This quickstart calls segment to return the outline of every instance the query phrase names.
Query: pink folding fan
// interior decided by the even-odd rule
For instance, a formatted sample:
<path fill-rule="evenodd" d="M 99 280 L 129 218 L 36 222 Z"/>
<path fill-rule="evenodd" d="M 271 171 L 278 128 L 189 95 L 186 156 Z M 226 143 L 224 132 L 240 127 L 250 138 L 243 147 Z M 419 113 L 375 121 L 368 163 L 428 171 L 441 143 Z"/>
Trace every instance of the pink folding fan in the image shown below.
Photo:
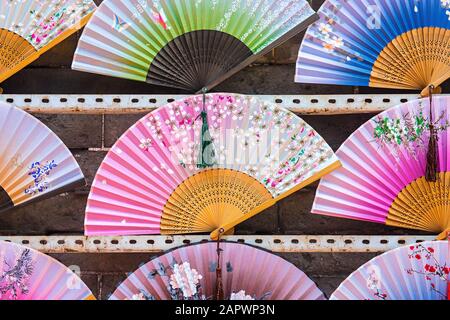
<path fill-rule="evenodd" d="M 450 97 L 435 97 L 430 111 L 430 99 L 423 99 L 409 102 L 393 108 L 374 117 L 356 131 L 338 150 L 337 155 L 344 166 L 323 178 L 319 186 L 313 208 L 314 213 L 375 222 L 393 226 L 423 230 L 440 234 L 440 239 L 444 238 L 450 226 L 450 151 L 448 147 L 449 140 L 450 112 L 449 114 Z"/>
<path fill-rule="evenodd" d="M 254 300 L 264 299 L 271 300 L 323 300 L 324 296 L 314 283 L 300 270 L 292 264 L 274 254 L 243 244 L 224 242 L 220 244 L 219 257 L 216 243 L 210 242 L 183 247 L 169 252 L 143 265 L 126 279 L 116 290 L 109 299 L 116 300 L 205 300 L 209 299 Z M 217 291 L 221 291 L 221 297 L 217 296 Z"/>
<path fill-rule="evenodd" d="M 204 96 L 195 96 L 169 104 L 147 115 L 130 128 L 115 144 L 104 160 L 95 177 L 87 204 L 85 224 L 85 233 L 89 235 L 164 234 L 209 232 L 220 230 L 224 232 L 333 170 L 340 165 L 331 148 L 308 124 L 294 114 L 276 105 L 246 96 L 234 94 L 211 94 Z"/>
<path fill-rule="evenodd" d="M 4 241 L 0 241 L 0 300 L 91 300 L 95 299 L 91 292 L 78 276 L 65 266 L 51 257 L 28 248 Z"/>
<path fill-rule="evenodd" d="M 446 300 L 448 296 L 447 289 L 450 266 L 450 258 L 448 254 L 448 241 L 432 241 L 401 247 L 378 256 L 362 266 L 345 280 L 331 296 L 330 300 Z"/>
<path fill-rule="evenodd" d="M 70 151 L 64 144 L 51 130 L 38 120 L 29 114 L 8 104 L 0 103 L 0 211 L 6 210 L 58 194 L 85 184 L 84 176 L 77 162 Z"/>

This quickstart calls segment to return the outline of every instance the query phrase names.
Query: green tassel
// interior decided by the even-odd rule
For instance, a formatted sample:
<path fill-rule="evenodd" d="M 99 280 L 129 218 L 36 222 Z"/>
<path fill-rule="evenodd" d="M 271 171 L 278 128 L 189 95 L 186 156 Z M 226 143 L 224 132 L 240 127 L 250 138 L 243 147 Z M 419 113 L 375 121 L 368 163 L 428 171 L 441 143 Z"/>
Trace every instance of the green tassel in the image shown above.
<path fill-rule="evenodd" d="M 206 94 L 208 90 L 207 88 L 202 88 L 203 96 L 203 109 L 201 113 L 202 125 L 201 133 L 200 146 L 197 164 L 197 168 L 206 168 L 214 166 L 216 164 L 215 157 L 215 152 L 214 147 L 209 128 L 207 113 L 206 108 Z"/>
<path fill-rule="evenodd" d="M 201 136 L 200 147 L 197 165 L 198 168 L 206 168 L 211 167 L 215 165 L 215 152 L 214 147 L 209 129 L 208 121 L 207 116 L 207 112 L 202 110 L 201 115 L 202 123 Z"/>

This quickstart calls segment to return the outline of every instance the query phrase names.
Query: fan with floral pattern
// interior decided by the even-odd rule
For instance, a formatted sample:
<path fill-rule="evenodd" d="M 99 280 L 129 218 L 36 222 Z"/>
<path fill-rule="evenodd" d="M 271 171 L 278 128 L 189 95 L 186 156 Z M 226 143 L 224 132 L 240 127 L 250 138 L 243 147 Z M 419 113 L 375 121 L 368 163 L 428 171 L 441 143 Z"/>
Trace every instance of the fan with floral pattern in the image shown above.
<path fill-rule="evenodd" d="M 394 249 L 375 258 L 365 264 L 347 278 L 331 296 L 330 300 L 446 300 L 448 297 L 447 293 L 448 279 L 450 272 L 450 257 L 448 253 L 448 241 L 434 241 L 410 245 Z"/>
<path fill-rule="evenodd" d="M 49 256 L 43 254 L 28 248 L 4 241 L 0 241 L 0 300 L 93 300 L 95 299 L 90 290 L 74 272 L 59 262 Z"/>
<path fill-rule="evenodd" d="M 70 151 L 58 137 L 47 127 L 37 119 L 24 111 L 6 103 L 0 103 L 0 212 L 43 199 L 85 185 L 85 180 L 79 165 Z"/>
<path fill-rule="evenodd" d="M 85 29 L 79 43 L 72 67 L 76 70 L 146 82 L 152 84 L 183 89 L 193 93 L 205 88 L 210 89 L 303 30 L 318 17 L 305 0 L 163 0 L 140 1 L 136 0 L 104 0 Z"/>
<path fill-rule="evenodd" d="M 313 206 L 312 213 L 376 222 L 392 226 L 422 230 L 440 234 L 441 239 L 445 238 L 446 232 L 450 227 L 450 150 L 448 144 L 450 140 L 450 97 L 442 96 L 435 98 L 431 105 L 428 99 L 416 100 L 396 106 L 374 117 L 358 129 L 337 151 L 337 155 L 342 163 L 342 167 L 321 180 Z M 436 161 L 430 172 L 429 159 L 430 141 L 436 141 L 435 149 Z"/>
<path fill-rule="evenodd" d="M 450 1 L 446 0 L 326 0 L 318 12 L 320 19 L 309 27 L 300 49 L 295 80 L 302 83 L 330 84 L 404 89 L 423 90 L 421 95 L 427 95 L 429 85 L 436 87 L 450 77 L 450 45 Z"/>
<path fill-rule="evenodd" d="M 35 60 L 41 55 L 61 42 L 85 25 L 91 15 L 96 7 L 94 1 L 90 0 L 54 0 L 50 1 L 32 0 L 0 0 L 0 83 Z"/>
<path fill-rule="evenodd" d="M 92 235 L 165 234 L 211 232 L 220 229 L 224 232 L 340 166 L 331 148 L 308 124 L 294 114 L 274 104 L 261 101 L 253 97 L 235 94 L 209 94 L 205 96 L 195 96 L 168 104 L 144 117 L 128 130 L 114 145 L 102 163 L 93 182 L 86 209 L 85 234 Z"/>
<path fill-rule="evenodd" d="M 218 261 L 217 254 L 217 244 L 212 242 L 187 246 L 171 251 L 143 265 L 128 277 L 115 291 L 109 299 L 114 300 L 256 300 L 325 300 L 324 295 L 307 275 L 287 261 L 273 254 L 247 245 L 228 242 L 220 243 L 221 254 Z M 217 298 L 218 277 L 220 277 L 220 287 L 223 294 L 223 298 Z M 220 274 L 217 274 L 218 265 L 222 266 Z"/>

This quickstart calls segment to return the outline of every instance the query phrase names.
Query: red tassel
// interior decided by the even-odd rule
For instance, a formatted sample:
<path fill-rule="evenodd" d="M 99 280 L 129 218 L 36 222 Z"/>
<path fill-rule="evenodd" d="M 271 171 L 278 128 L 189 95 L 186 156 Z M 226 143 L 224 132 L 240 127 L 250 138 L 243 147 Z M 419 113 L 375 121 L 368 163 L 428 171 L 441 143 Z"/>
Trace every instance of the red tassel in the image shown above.
<path fill-rule="evenodd" d="M 427 155 L 427 159 L 426 174 L 425 176 L 427 181 L 432 182 L 437 182 L 438 164 L 438 153 L 437 134 L 434 123 L 433 114 L 433 110 L 432 97 L 434 86 L 431 85 L 429 88 L 430 112 L 429 121 L 429 129 L 430 135 Z"/>

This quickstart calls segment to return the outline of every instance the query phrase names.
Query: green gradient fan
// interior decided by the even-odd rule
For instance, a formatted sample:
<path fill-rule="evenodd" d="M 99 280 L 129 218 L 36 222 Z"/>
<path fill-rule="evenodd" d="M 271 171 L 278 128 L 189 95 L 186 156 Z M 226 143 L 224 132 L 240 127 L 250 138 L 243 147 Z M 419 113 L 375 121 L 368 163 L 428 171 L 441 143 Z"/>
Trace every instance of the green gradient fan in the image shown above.
<path fill-rule="evenodd" d="M 222 81 L 304 29 L 318 17 L 305 0 L 155 0 L 151 1 L 129 0 L 106 0 L 101 5 L 85 29 L 79 43 L 72 67 L 77 70 L 147 82 L 151 84 L 177 88 L 190 91 L 198 91 L 204 88 L 210 89 Z"/>

